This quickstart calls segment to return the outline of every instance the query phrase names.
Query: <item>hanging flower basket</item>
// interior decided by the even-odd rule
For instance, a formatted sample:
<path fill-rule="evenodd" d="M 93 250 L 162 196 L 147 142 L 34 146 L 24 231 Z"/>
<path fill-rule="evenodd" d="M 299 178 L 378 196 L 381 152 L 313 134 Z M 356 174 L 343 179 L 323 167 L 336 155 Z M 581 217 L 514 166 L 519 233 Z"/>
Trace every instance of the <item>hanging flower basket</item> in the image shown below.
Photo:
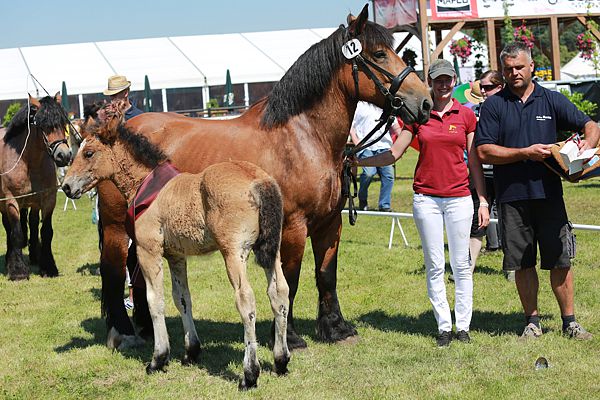
<path fill-rule="evenodd" d="M 581 52 L 580 57 L 586 60 L 591 60 L 596 50 L 596 41 L 593 35 L 588 31 L 582 33 L 577 36 L 577 49 Z"/>
<path fill-rule="evenodd" d="M 522 21 L 522 24 L 514 29 L 514 37 L 515 41 L 519 41 L 525 44 L 531 49 L 534 47 L 534 42 L 535 38 L 532 31 L 526 26 L 525 21 Z"/>
<path fill-rule="evenodd" d="M 461 62 L 461 65 L 463 65 L 467 62 L 469 57 L 472 53 L 472 40 L 466 36 L 460 39 L 452 41 L 450 47 L 450 53 L 455 56 L 459 58 Z"/>

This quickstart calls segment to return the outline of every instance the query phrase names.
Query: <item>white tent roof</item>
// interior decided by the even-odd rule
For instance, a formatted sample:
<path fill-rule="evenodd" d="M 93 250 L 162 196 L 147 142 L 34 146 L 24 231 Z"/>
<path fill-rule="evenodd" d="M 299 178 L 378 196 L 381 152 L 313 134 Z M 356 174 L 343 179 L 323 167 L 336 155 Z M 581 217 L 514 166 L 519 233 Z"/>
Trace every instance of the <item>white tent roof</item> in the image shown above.
<path fill-rule="evenodd" d="M 152 89 L 210 86 L 225 84 L 225 71 L 229 68 L 233 83 L 244 83 L 278 81 L 297 58 L 313 44 L 333 33 L 333 28 L 280 31 L 157 38 L 29 47 L 0 50 L 0 100 L 27 98 L 27 92 L 35 94 L 35 84 L 28 74 L 30 73 L 52 94 L 61 90 L 62 81 L 66 81 L 69 95 L 103 92 L 109 75 L 118 74 L 125 75 L 132 83 L 132 90 L 143 90 L 144 76 L 148 75 Z"/>
<path fill-rule="evenodd" d="M 597 72 L 594 67 L 593 63 L 589 60 L 584 60 L 579 56 L 580 55 L 576 56 L 561 68 L 561 80 L 569 80 L 589 78 L 597 78 Z"/>
<path fill-rule="evenodd" d="M 313 44 L 329 36 L 336 28 L 322 28 L 214 35 L 206 35 L 142 39 L 0 49 L 0 100 L 27 98 L 27 93 L 36 94 L 34 81 L 29 77 L 29 72 L 52 94 L 61 90 L 62 81 L 66 82 L 69 95 L 99 93 L 106 89 L 107 79 L 112 74 L 125 75 L 132 83 L 132 90 L 144 90 L 144 76 L 148 75 L 152 89 L 195 87 L 221 85 L 225 83 L 226 69 L 230 70 L 233 83 L 245 83 L 278 81 L 292 64 Z M 413 36 L 405 48 L 412 48 L 420 56 L 420 41 Z M 407 33 L 394 33 L 397 44 L 405 37 Z"/>

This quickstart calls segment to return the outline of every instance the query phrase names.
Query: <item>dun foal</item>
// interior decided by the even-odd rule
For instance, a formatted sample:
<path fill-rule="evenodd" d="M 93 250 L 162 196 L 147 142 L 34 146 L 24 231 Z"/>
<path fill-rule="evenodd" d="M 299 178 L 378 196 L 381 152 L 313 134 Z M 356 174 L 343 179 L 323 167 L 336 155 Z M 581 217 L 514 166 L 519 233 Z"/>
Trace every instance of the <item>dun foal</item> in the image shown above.
<path fill-rule="evenodd" d="M 185 335 L 185 354 L 182 362 L 186 364 L 196 360 L 200 351 L 200 344 L 192 316 L 192 306 L 187 278 L 186 256 L 206 254 L 218 250 L 223 254 L 229 279 L 235 291 L 235 302 L 243 322 L 245 351 L 243 364 L 244 376 L 240 383 L 240 389 L 255 387 L 260 372 L 255 329 L 256 311 L 255 298 L 246 274 L 247 260 L 251 251 L 255 253 L 258 264 L 264 268 L 268 283 L 267 291 L 275 319 L 274 363 L 277 374 L 286 374 L 290 356 L 286 337 L 289 289 L 281 269 L 280 250 L 283 210 L 282 197 L 277 182 L 256 165 L 246 162 L 225 162 L 209 167 L 199 174 L 182 173 L 174 177 L 161 189 L 156 198 L 135 223 L 134 229 L 139 263 L 147 286 L 147 297 L 154 329 L 154 351 L 152 360 L 147 367 L 148 373 L 163 369 L 168 363 L 170 349 L 164 314 L 163 272 L 162 257 L 167 258 L 171 272 L 173 298 L 182 318 Z M 130 133 L 120 122 L 116 112 L 107 122 L 93 128 L 92 135 L 85 139 L 64 181 L 63 190 L 69 197 L 77 198 L 103 180 L 112 180 L 131 205 L 142 181 L 165 161 L 165 155 L 144 137 Z"/>

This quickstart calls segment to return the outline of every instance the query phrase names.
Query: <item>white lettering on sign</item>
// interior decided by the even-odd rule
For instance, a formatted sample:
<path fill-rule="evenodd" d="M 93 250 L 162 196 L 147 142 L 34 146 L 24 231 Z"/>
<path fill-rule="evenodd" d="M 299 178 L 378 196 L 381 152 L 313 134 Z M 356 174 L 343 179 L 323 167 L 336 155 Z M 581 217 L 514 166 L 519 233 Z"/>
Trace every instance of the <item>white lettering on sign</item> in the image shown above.
<path fill-rule="evenodd" d="M 342 48 L 343 55 L 348 59 L 352 59 L 354 58 L 362 52 L 362 46 L 359 40 L 357 39 L 352 39 L 344 44 Z"/>

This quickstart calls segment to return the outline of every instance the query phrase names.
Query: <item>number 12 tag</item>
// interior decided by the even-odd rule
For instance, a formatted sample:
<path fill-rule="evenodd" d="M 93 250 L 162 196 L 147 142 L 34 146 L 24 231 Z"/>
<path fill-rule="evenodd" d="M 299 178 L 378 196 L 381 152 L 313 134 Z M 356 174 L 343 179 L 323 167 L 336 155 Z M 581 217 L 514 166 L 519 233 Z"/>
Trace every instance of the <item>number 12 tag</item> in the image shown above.
<path fill-rule="evenodd" d="M 348 59 L 352 59 L 354 58 L 362 52 L 362 46 L 359 40 L 355 38 L 345 43 L 342 48 L 343 55 Z"/>

